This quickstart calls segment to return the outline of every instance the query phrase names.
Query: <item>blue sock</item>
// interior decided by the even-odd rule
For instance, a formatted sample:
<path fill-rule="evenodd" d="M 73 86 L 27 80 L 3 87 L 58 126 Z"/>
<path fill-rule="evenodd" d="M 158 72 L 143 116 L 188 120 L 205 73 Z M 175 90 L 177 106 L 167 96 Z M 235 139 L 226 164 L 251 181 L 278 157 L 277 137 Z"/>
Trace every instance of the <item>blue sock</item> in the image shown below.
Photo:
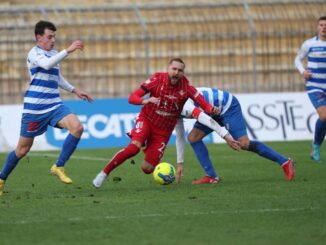
<path fill-rule="evenodd" d="M 217 173 L 216 173 L 211 161 L 209 157 L 209 154 L 207 149 L 203 141 L 197 141 L 199 142 L 191 143 L 191 145 L 195 153 L 197 158 L 200 163 L 206 174 L 207 175 L 214 178 L 217 177 Z"/>
<path fill-rule="evenodd" d="M 248 150 L 256 153 L 261 156 L 270 160 L 276 162 L 280 165 L 281 165 L 289 159 L 281 155 L 272 149 L 261 142 L 257 141 L 252 141 L 251 139 L 250 144 Z"/>
<path fill-rule="evenodd" d="M 57 161 L 56 165 L 59 167 L 63 167 L 66 162 L 70 157 L 75 150 L 80 139 L 81 138 L 77 138 L 71 134 L 69 134 L 66 138 L 64 143 L 62 149 L 61 153 Z"/>
<path fill-rule="evenodd" d="M 315 128 L 314 139 L 314 144 L 318 145 L 320 146 L 323 142 L 325 137 L 326 131 L 326 122 L 319 119 L 316 122 Z"/>
<path fill-rule="evenodd" d="M 8 154 L 8 155 L 5 163 L 1 171 L 0 175 L 0 179 L 5 180 L 6 180 L 9 175 L 16 166 L 19 160 L 16 155 L 14 150 Z"/>

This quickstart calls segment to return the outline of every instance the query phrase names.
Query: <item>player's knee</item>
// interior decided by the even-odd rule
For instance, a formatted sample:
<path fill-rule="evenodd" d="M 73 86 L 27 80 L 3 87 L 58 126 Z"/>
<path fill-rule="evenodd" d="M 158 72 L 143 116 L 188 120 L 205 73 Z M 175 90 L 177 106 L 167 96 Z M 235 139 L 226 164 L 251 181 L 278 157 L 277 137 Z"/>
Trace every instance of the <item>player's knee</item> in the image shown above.
<path fill-rule="evenodd" d="M 194 143 L 200 140 L 200 138 L 198 138 L 195 134 L 191 134 L 191 132 L 188 136 L 188 142 L 190 143 Z"/>
<path fill-rule="evenodd" d="M 132 140 L 131 143 L 133 145 L 137 146 L 139 150 L 140 150 L 140 149 L 143 145 L 144 144 L 136 140 Z"/>
<path fill-rule="evenodd" d="M 141 167 L 143 172 L 146 174 L 151 174 L 154 170 L 155 167 L 149 163 L 145 160 Z"/>
<path fill-rule="evenodd" d="M 23 146 L 25 147 L 20 147 L 15 150 L 16 155 L 18 159 L 20 159 L 27 155 L 27 154 L 30 150 L 31 147 L 29 146 Z"/>
<path fill-rule="evenodd" d="M 241 149 L 244 150 L 248 150 L 249 148 L 250 140 L 246 138 L 242 139 L 238 139 L 238 140 L 240 144 Z"/>
<path fill-rule="evenodd" d="M 76 137 L 79 138 L 80 138 L 84 130 L 84 128 L 82 124 L 80 123 L 76 124 L 75 126 L 68 128 L 68 129 L 70 133 L 71 134 Z"/>
<path fill-rule="evenodd" d="M 146 174 L 151 174 L 154 170 L 154 166 L 153 166 L 149 164 L 144 163 L 141 167 L 142 171 Z"/>
<path fill-rule="evenodd" d="M 123 150 L 127 156 L 127 158 L 130 158 L 138 154 L 140 150 L 140 148 L 134 144 L 130 143 L 128 146 L 123 149 Z"/>
<path fill-rule="evenodd" d="M 81 136 L 84 130 L 84 128 L 82 124 L 80 123 L 79 123 L 76 128 L 76 134 L 80 136 Z"/>
<path fill-rule="evenodd" d="M 321 121 L 326 122 L 326 106 L 322 106 L 318 108 L 317 111 L 319 118 Z"/>
<path fill-rule="evenodd" d="M 325 123 L 326 123 L 326 112 L 325 114 L 321 114 L 319 117 L 319 119 Z"/>

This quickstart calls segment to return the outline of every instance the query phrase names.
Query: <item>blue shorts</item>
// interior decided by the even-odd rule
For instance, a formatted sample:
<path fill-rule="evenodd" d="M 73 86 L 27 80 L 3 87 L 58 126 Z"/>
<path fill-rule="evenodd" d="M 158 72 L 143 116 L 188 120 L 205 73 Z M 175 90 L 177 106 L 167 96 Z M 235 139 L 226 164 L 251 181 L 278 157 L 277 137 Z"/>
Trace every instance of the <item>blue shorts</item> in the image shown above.
<path fill-rule="evenodd" d="M 246 125 L 242 112 L 240 104 L 235 96 L 233 96 L 233 97 L 230 108 L 222 115 L 213 117 L 215 121 L 219 123 L 221 126 L 225 126 L 234 139 L 237 139 L 243 136 L 247 135 Z M 208 127 L 203 125 L 197 121 L 196 122 L 193 128 L 196 128 L 202 131 L 207 135 L 213 131 L 213 130 Z"/>
<path fill-rule="evenodd" d="M 62 105 L 57 108 L 56 109 L 46 113 L 42 114 L 34 114 L 24 113 L 22 114 L 21 127 L 20 135 L 24 137 L 32 138 L 42 134 L 47 131 L 47 126 L 49 125 L 53 127 L 57 127 L 57 123 L 67 115 L 72 113 L 69 108 L 63 105 Z"/>
<path fill-rule="evenodd" d="M 315 91 L 317 92 L 308 93 L 308 95 L 312 104 L 313 104 L 314 108 L 316 109 L 321 106 L 325 106 L 326 104 L 326 94 L 324 92 L 320 91 Z"/>

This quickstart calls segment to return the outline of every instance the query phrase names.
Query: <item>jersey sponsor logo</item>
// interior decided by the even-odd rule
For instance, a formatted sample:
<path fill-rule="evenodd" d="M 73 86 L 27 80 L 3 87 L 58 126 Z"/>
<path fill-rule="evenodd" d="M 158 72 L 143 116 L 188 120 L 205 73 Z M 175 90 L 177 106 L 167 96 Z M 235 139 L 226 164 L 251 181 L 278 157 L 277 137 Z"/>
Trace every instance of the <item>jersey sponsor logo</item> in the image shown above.
<path fill-rule="evenodd" d="M 310 51 L 313 52 L 319 52 L 326 51 L 326 47 L 311 47 Z"/>
<path fill-rule="evenodd" d="M 154 111 L 159 115 L 161 116 L 168 117 L 174 116 L 174 114 L 172 113 L 167 112 L 159 110 Z"/>
<path fill-rule="evenodd" d="M 176 96 L 172 95 L 164 95 L 165 97 L 172 100 L 176 100 L 178 98 Z"/>

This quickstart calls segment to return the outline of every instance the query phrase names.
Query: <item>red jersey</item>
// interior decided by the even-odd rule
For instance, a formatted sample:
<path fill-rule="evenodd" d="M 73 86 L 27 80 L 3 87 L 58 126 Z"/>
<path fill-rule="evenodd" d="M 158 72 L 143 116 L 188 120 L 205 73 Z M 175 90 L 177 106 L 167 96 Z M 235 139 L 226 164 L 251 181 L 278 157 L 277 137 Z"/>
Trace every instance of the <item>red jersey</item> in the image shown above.
<path fill-rule="evenodd" d="M 206 111 L 211 112 L 212 106 L 205 102 L 203 98 L 198 92 L 195 87 L 191 86 L 188 81 L 186 77 L 182 77 L 176 85 L 170 85 L 168 81 L 168 72 L 161 72 L 159 73 L 155 73 L 151 78 L 146 81 L 142 83 L 141 88 L 146 92 L 144 93 L 149 93 L 149 96 L 159 98 L 159 104 L 148 103 L 143 106 L 140 115 L 146 117 L 154 126 L 163 131 L 172 132 L 176 124 L 177 120 L 180 116 L 182 109 L 187 99 L 190 98 L 196 102 Z"/>

